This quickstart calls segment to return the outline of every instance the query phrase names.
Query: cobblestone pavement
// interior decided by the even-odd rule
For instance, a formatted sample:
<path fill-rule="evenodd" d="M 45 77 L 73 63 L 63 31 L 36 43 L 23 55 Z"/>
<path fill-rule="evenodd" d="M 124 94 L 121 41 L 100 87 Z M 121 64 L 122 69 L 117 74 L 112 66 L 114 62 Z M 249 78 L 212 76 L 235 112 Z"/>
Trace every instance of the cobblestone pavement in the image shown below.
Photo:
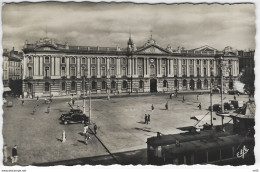
<path fill-rule="evenodd" d="M 12 146 L 17 143 L 19 156 L 18 165 L 38 164 L 52 162 L 59 162 L 69 160 L 74 160 L 74 164 L 83 164 L 87 163 L 94 164 L 106 164 L 104 160 L 111 158 L 108 152 L 100 142 L 102 142 L 109 151 L 114 154 L 117 160 L 123 164 L 128 164 L 127 159 L 137 158 L 130 161 L 137 164 L 139 162 L 145 165 L 145 151 L 147 138 L 156 135 L 156 131 L 165 134 L 171 134 L 179 132 L 178 127 L 188 126 L 196 124 L 196 121 L 190 119 L 191 116 L 202 115 L 208 113 L 209 99 L 209 94 L 199 95 L 199 100 L 197 100 L 197 94 L 184 95 L 186 101 L 182 102 L 183 97 L 181 93 L 178 98 L 169 99 L 169 94 L 152 95 L 148 96 L 112 98 L 109 100 L 102 98 L 92 100 L 92 105 L 91 128 L 93 128 L 93 123 L 96 123 L 98 127 L 97 134 L 98 140 L 93 134 L 88 146 L 83 143 L 84 138 L 81 134 L 83 128 L 83 124 L 74 124 L 66 125 L 60 124 L 58 119 L 62 113 L 66 112 L 70 108 L 67 103 L 71 99 L 54 99 L 51 105 L 51 110 L 49 114 L 47 113 L 47 105 L 43 103 L 43 100 L 26 100 L 24 106 L 21 105 L 21 100 L 13 99 L 14 107 L 10 108 L 3 106 L 4 113 L 3 118 L 3 133 L 4 143 L 8 145 L 8 152 L 10 156 Z M 67 140 L 64 144 L 58 140 L 61 138 L 62 130 L 66 130 Z M 151 124 L 144 124 L 144 114 L 151 114 Z M 216 93 L 213 97 L 213 104 L 220 103 L 220 95 Z M 233 95 L 224 95 L 224 102 L 233 99 Z M 221 124 L 221 119 L 214 114 L 215 119 L 214 124 Z M 236 99 L 247 101 L 249 97 L 242 95 Z M 82 100 L 78 100 L 75 104 L 82 108 Z M 165 111 L 165 105 L 168 100 L 169 109 Z M 197 107 L 200 102 L 202 105 L 202 111 Z M 151 104 L 154 104 L 155 110 L 151 111 Z M 229 118 L 225 118 L 225 122 L 229 121 Z M 8 162 L 4 165 L 13 165 Z M 32 113 L 35 106 L 36 112 Z M 111 160 L 112 165 L 115 161 Z"/>

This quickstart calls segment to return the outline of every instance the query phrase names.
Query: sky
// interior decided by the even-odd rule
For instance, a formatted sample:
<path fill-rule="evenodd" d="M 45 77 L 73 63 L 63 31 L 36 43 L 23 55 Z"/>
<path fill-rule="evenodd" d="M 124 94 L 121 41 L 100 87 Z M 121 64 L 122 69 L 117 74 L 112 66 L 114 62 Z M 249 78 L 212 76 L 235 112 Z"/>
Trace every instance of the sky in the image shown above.
<path fill-rule="evenodd" d="M 255 19 L 255 4 L 236 4 L 231 5 L 211 4 L 199 4 L 195 5 L 189 4 L 171 4 L 173 5 L 161 4 L 152 5 L 146 4 L 122 3 L 71 3 L 46 2 L 42 3 L 13 3 L 2 5 L 2 29 L 3 33 L 2 46 L 9 49 L 14 48 L 20 50 L 27 39 L 30 43 L 34 43 L 43 37 L 47 37 L 55 39 L 60 43 L 68 42 L 69 45 L 89 46 L 126 47 L 130 32 L 133 40 L 137 47 L 145 44 L 150 37 L 151 33 L 153 38 L 159 46 L 166 48 L 169 44 L 174 50 L 179 46 L 188 49 L 197 48 L 206 45 L 213 47 L 219 50 L 223 50 L 225 46 L 230 46 L 234 49 L 242 50 L 255 49 L 255 36 L 256 32 Z"/>

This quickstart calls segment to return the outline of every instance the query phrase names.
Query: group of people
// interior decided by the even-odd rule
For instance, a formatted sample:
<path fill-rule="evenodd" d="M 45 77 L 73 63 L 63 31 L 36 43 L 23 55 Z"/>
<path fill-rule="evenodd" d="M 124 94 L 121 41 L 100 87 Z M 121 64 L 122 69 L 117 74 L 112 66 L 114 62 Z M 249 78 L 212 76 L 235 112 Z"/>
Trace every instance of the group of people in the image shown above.
<path fill-rule="evenodd" d="M 85 143 L 87 146 L 89 139 L 91 139 L 88 131 L 89 129 L 89 127 L 86 123 L 83 128 L 83 133 L 82 134 L 85 138 Z M 64 143 L 66 142 L 66 133 L 64 129 L 62 132 L 61 142 Z M 98 125 L 94 124 L 94 133 L 96 136 L 97 132 L 97 126 Z"/>
<path fill-rule="evenodd" d="M 18 156 L 17 145 L 14 145 L 13 149 L 12 147 L 12 155 L 10 156 L 11 160 L 11 163 L 16 163 L 18 160 Z M 4 157 L 3 158 L 5 163 L 8 162 L 8 154 L 7 145 L 4 145 L 3 151 Z"/>
<path fill-rule="evenodd" d="M 150 122 L 150 114 L 145 114 L 145 124 L 149 124 Z"/>

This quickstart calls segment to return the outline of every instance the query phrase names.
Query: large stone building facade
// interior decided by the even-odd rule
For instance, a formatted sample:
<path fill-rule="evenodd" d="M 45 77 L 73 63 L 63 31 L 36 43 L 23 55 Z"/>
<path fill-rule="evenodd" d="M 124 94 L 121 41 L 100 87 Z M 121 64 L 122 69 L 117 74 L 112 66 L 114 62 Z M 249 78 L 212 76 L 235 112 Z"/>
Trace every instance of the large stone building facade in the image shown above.
<path fill-rule="evenodd" d="M 80 95 L 84 92 L 99 93 L 101 94 L 129 92 L 172 92 L 175 90 L 209 90 L 211 81 L 215 87 L 220 85 L 220 73 L 221 73 L 219 57 L 223 57 L 225 65 L 228 70 L 225 70 L 224 85 L 231 88 L 239 73 L 239 65 L 237 55 L 233 53 L 231 48 L 227 47 L 224 51 L 219 51 L 214 48 L 208 46 L 204 46 L 196 49 L 188 50 L 181 48 L 174 50 L 169 46 L 165 48 L 160 47 L 151 37 L 142 47 L 136 47 L 130 36 L 126 48 L 113 47 L 69 46 L 68 43 L 63 44 L 59 44 L 52 40 L 47 38 L 41 39 L 34 44 L 30 44 L 26 41 L 23 51 L 24 51 L 23 91 L 25 96 L 47 96 Z"/>

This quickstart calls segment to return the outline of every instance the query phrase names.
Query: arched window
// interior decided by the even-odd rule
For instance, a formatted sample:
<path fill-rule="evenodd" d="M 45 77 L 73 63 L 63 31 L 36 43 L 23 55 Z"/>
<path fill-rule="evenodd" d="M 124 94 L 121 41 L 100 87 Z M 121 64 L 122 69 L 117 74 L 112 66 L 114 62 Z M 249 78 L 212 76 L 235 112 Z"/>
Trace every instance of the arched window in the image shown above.
<path fill-rule="evenodd" d="M 65 91 L 66 89 L 66 83 L 64 82 L 62 82 L 62 91 Z"/>
<path fill-rule="evenodd" d="M 96 76 L 96 68 L 94 67 L 92 67 L 91 72 L 91 76 Z"/>
<path fill-rule="evenodd" d="M 71 83 L 71 90 L 74 91 L 76 90 L 76 83 L 77 82 L 73 81 Z"/>
<path fill-rule="evenodd" d="M 115 89 L 116 87 L 116 83 L 117 82 L 113 81 L 111 83 L 111 89 Z"/>
<path fill-rule="evenodd" d="M 201 80 L 198 80 L 197 83 L 197 89 L 201 89 Z"/>
<path fill-rule="evenodd" d="M 183 81 L 183 87 L 187 87 L 187 80 L 185 78 Z"/>
<path fill-rule="evenodd" d="M 168 87 L 168 84 L 167 80 L 164 80 L 163 83 L 163 87 Z"/>
<path fill-rule="evenodd" d="M 110 75 L 113 76 L 115 76 L 115 68 L 113 67 L 111 67 L 110 71 Z"/>
<path fill-rule="evenodd" d="M 184 67 L 182 67 L 182 73 L 184 77 L 186 74 L 186 68 Z"/>
<path fill-rule="evenodd" d="M 206 64 L 206 62 L 208 61 L 204 60 L 204 64 Z"/>
<path fill-rule="evenodd" d="M 81 60 L 82 64 L 86 64 L 86 58 L 82 58 Z"/>
<path fill-rule="evenodd" d="M 28 57 L 29 63 L 32 63 L 32 57 L 30 56 Z"/>
<path fill-rule="evenodd" d="M 122 69 L 122 76 L 126 76 L 126 68 L 124 66 Z"/>
<path fill-rule="evenodd" d="M 200 64 L 200 60 L 197 60 L 197 64 L 199 65 Z"/>
<path fill-rule="evenodd" d="M 200 76 L 200 68 L 198 66 L 197 71 L 197 75 Z"/>
<path fill-rule="evenodd" d="M 140 76 L 144 75 L 142 73 L 142 68 L 143 67 L 139 66 L 138 71 L 138 75 Z"/>
<path fill-rule="evenodd" d="M 44 63 L 50 63 L 50 57 L 49 56 L 45 56 L 44 61 Z"/>
<path fill-rule="evenodd" d="M 110 60 L 111 64 L 115 64 L 115 58 L 111 58 L 111 62 Z"/>
<path fill-rule="evenodd" d="M 61 63 L 63 63 L 64 65 L 65 61 L 65 57 L 62 57 L 61 59 Z"/>
<path fill-rule="evenodd" d="M 71 60 L 71 64 L 75 64 L 76 62 L 76 61 L 75 57 L 72 57 Z"/>
<path fill-rule="evenodd" d="M 207 76 L 207 73 L 206 68 L 203 68 L 204 77 L 205 76 Z"/>
<path fill-rule="evenodd" d="M 50 72 L 49 67 L 45 67 L 45 77 L 49 77 L 50 76 Z"/>
<path fill-rule="evenodd" d="M 206 78 L 204 81 L 204 88 L 208 88 L 208 80 Z"/>
<path fill-rule="evenodd" d="M 49 92 L 50 90 L 50 85 L 47 81 L 45 84 L 45 92 Z"/>
<path fill-rule="evenodd" d="M 178 87 L 178 80 L 176 78 L 174 81 L 174 87 Z"/>
<path fill-rule="evenodd" d="M 106 89 L 106 88 L 107 85 L 105 81 L 102 81 L 102 85 L 101 89 Z"/>
<path fill-rule="evenodd" d="M 123 81 L 123 86 L 122 87 L 123 89 L 127 89 L 127 81 Z"/>
<path fill-rule="evenodd" d="M 106 76 L 106 68 L 103 66 L 101 69 L 101 76 L 104 76 L 102 77 Z"/>
<path fill-rule="evenodd" d="M 97 89 L 97 82 L 93 81 L 92 82 L 92 89 Z"/>
<path fill-rule="evenodd" d="M 101 63 L 104 64 L 106 63 L 106 59 L 105 58 L 101 58 Z"/>
<path fill-rule="evenodd" d="M 143 84 L 144 85 L 142 80 L 140 80 L 139 83 L 139 88 L 143 88 Z"/>
<path fill-rule="evenodd" d="M 210 68 L 210 72 L 211 74 L 209 75 L 214 76 L 214 73 L 213 68 Z"/>

